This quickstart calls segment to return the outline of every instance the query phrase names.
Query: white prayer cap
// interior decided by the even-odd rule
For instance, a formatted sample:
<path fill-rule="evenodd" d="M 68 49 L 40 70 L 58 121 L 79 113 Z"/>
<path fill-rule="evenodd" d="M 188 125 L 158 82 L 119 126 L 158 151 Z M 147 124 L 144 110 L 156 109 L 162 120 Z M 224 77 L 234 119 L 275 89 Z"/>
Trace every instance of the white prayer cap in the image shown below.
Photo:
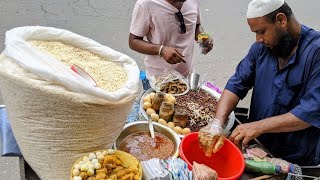
<path fill-rule="evenodd" d="M 249 3 L 247 13 L 247 19 L 254 18 L 262 17 L 276 10 L 281 7 L 284 3 L 284 0 L 253 0 Z"/>

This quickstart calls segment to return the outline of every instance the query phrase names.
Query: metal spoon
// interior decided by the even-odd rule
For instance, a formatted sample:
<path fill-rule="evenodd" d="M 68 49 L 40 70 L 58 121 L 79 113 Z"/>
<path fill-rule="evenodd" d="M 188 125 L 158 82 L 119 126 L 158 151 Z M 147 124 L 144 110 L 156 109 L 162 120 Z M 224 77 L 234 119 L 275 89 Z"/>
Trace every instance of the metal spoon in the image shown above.
<path fill-rule="evenodd" d="M 157 143 L 155 137 L 154 129 L 152 120 L 149 116 L 148 121 L 149 129 L 151 136 L 151 142 L 150 142 L 152 147 L 156 147 Z"/>
<path fill-rule="evenodd" d="M 149 116 L 148 120 L 149 130 L 152 138 L 154 139 L 155 138 L 154 129 L 152 121 L 152 120 Z"/>
<path fill-rule="evenodd" d="M 189 86 L 190 84 L 190 89 L 196 91 L 198 90 L 199 86 L 200 75 L 196 73 L 190 73 L 188 76 Z"/>

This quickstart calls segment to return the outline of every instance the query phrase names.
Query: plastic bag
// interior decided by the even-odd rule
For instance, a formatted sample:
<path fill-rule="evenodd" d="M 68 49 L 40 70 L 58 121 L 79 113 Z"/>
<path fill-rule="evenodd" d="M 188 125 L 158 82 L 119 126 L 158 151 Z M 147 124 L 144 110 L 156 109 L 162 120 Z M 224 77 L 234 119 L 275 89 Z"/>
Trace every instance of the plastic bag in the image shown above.
<path fill-rule="evenodd" d="M 170 158 L 165 160 L 161 160 L 157 158 L 154 158 L 149 160 L 141 162 L 143 169 L 143 179 L 154 180 L 192 180 L 192 172 L 189 170 L 187 165 L 182 159 L 178 158 Z"/>
<path fill-rule="evenodd" d="M 192 172 L 188 169 L 188 165 L 181 159 L 179 158 L 170 158 L 166 160 L 162 160 L 162 161 L 165 165 L 165 166 L 170 172 L 172 176 L 172 179 L 177 180 L 191 180 L 193 176 L 192 177 Z"/>
<path fill-rule="evenodd" d="M 212 155 L 212 153 L 216 153 L 223 145 L 225 136 L 223 132 L 223 128 L 221 125 L 221 124 L 220 120 L 216 119 L 211 119 L 208 124 L 204 127 L 200 129 L 199 134 L 199 144 L 201 148 L 203 148 L 204 151 L 206 156 L 211 157 Z"/>
<path fill-rule="evenodd" d="M 18 27 L 6 32 L 6 47 L 3 54 L 11 59 L 20 65 L 25 69 L 46 80 L 60 85 L 65 87 L 71 91 L 74 92 L 86 94 L 107 100 L 113 102 L 117 102 L 122 100 L 138 91 L 139 75 L 139 68 L 135 61 L 126 55 L 121 53 L 90 39 L 76 34 L 66 30 L 49 27 L 33 26 L 27 26 L 25 27 Z M 106 58 L 113 62 L 121 64 L 127 73 L 128 81 L 118 90 L 114 92 L 108 92 L 100 88 L 94 87 L 78 74 L 65 65 L 60 61 L 49 55 L 40 51 L 27 42 L 27 40 L 44 40 L 59 41 L 91 52 Z"/>
<path fill-rule="evenodd" d="M 201 54 L 205 54 L 204 55 L 208 53 L 212 48 L 212 42 L 213 40 L 209 34 L 205 32 L 201 32 L 203 33 L 198 34 L 198 41 L 201 52 Z"/>
<path fill-rule="evenodd" d="M 162 74 L 158 74 L 150 77 L 150 84 L 153 89 L 158 92 L 169 93 L 167 94 L 177 95 L 181 95 L 187 93 L 189 89 L 188 81 L 185 79 L 183 75 L 176 71 L 171 69 L 166 69 Z"/>
<path fill-rule="evenodd" d="M 141 163 L 143 170 L 143 177 L 144 179 L 153 180 L 172 180 L 171 175 L 159 158 L 154 158 L 146 161 L 142 161 Z"/>
<path fill-rule="evenodd" d="M 218 179 L 218 175 L 216 171 L 207 166 L 203 164 L 199 164 L 194 161 L 193 164 L 193 170 L 192 168 L 193 178 L 195 180 L 216 180 Z"/>
<path fill-rule="evenodd" d="M 135 61 L 126 55 L 113 50 L 94 41 L 66 30 L 47 27 L 32 26 L 12 29 L 6 33 L 6 49 L 0 57 L 0 86 L 3 99 L 14 135 L 24 158 L 41 179 L 45 180 L 68 179 L 73 162 L 84 153 L 93 151 L 97 149 L 104 149 L 111 148 L 114 142 L 121 133 L 138 91 L 139 75 L 139 69 Z M 91 52 L 123 66 L 128 75 L 128 80 L 118 91 L 110 92 L 93 86 L 80 76 L 60 61 L 33 47 L 27 40 L 46 40 L 59 41 Z"/>

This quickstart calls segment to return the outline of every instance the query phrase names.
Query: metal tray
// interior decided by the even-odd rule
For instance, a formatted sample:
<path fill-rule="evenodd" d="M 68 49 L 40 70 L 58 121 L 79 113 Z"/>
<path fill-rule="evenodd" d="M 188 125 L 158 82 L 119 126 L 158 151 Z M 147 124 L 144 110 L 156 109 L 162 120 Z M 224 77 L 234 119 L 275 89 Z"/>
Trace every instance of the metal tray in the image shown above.
<path fill-rule="evenodd" d="M 140 100 L 140 111 L 146 120 L 149 118 L 144 109 L 143 108 L 143 98 L 148 94 L 156 91 L 151 88 L 146 91 L 145 91 Z M 229 120 L 227 125 L 225 129 L 225 134 L 229 134 L 232 127 L 233 127 L 235 120 L 235 115 L 233 110 L 229 116 Z M 203 89 L 205 91 L 218 99 L 219 99 L 221 95 L 215 91 L 204 85 L 200 88 Z M 179 137 L 182 138 L 184 137 L 184 135 L 180 135 L 179 133 Z"/>

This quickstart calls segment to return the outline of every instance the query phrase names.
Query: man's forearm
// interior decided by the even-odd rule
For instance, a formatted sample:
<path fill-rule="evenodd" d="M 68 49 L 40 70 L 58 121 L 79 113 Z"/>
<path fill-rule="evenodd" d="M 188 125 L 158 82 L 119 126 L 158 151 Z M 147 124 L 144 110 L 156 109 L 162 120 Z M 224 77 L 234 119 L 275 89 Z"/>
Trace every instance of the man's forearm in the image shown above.
<path fill-rule="evenodd" d="M 224 123 L 228 118 L 228 117 L 230 114 L 234 109 L 237 105 L 240 99 L 239 97 L 232 92 L 230 91 L 225 89 L 222 94 L 217 106 L 216 114 L 215 118 L 216 118 L 220 120 Z"/>
<path fill-rule="evenodd" d="M 140 53 L 150 55 L 159 55 L 159 50 L 161 46 L 161 45 L 154 44 L 146 41 L 141 38 L 139 38 L 131 34 L 130 33 L 129 41 L 129 45 L 131 49 Z"/>
<path fill-rule="evenodd" d="M 311 126 L 310 124 L 298 118 L 291 113 L 290 112 L 285 114 L 268 118 L 256 122 L 261 129 L 262 133 L 271 133 L 288 132 L 297 131 L 305 129 Z"/>

